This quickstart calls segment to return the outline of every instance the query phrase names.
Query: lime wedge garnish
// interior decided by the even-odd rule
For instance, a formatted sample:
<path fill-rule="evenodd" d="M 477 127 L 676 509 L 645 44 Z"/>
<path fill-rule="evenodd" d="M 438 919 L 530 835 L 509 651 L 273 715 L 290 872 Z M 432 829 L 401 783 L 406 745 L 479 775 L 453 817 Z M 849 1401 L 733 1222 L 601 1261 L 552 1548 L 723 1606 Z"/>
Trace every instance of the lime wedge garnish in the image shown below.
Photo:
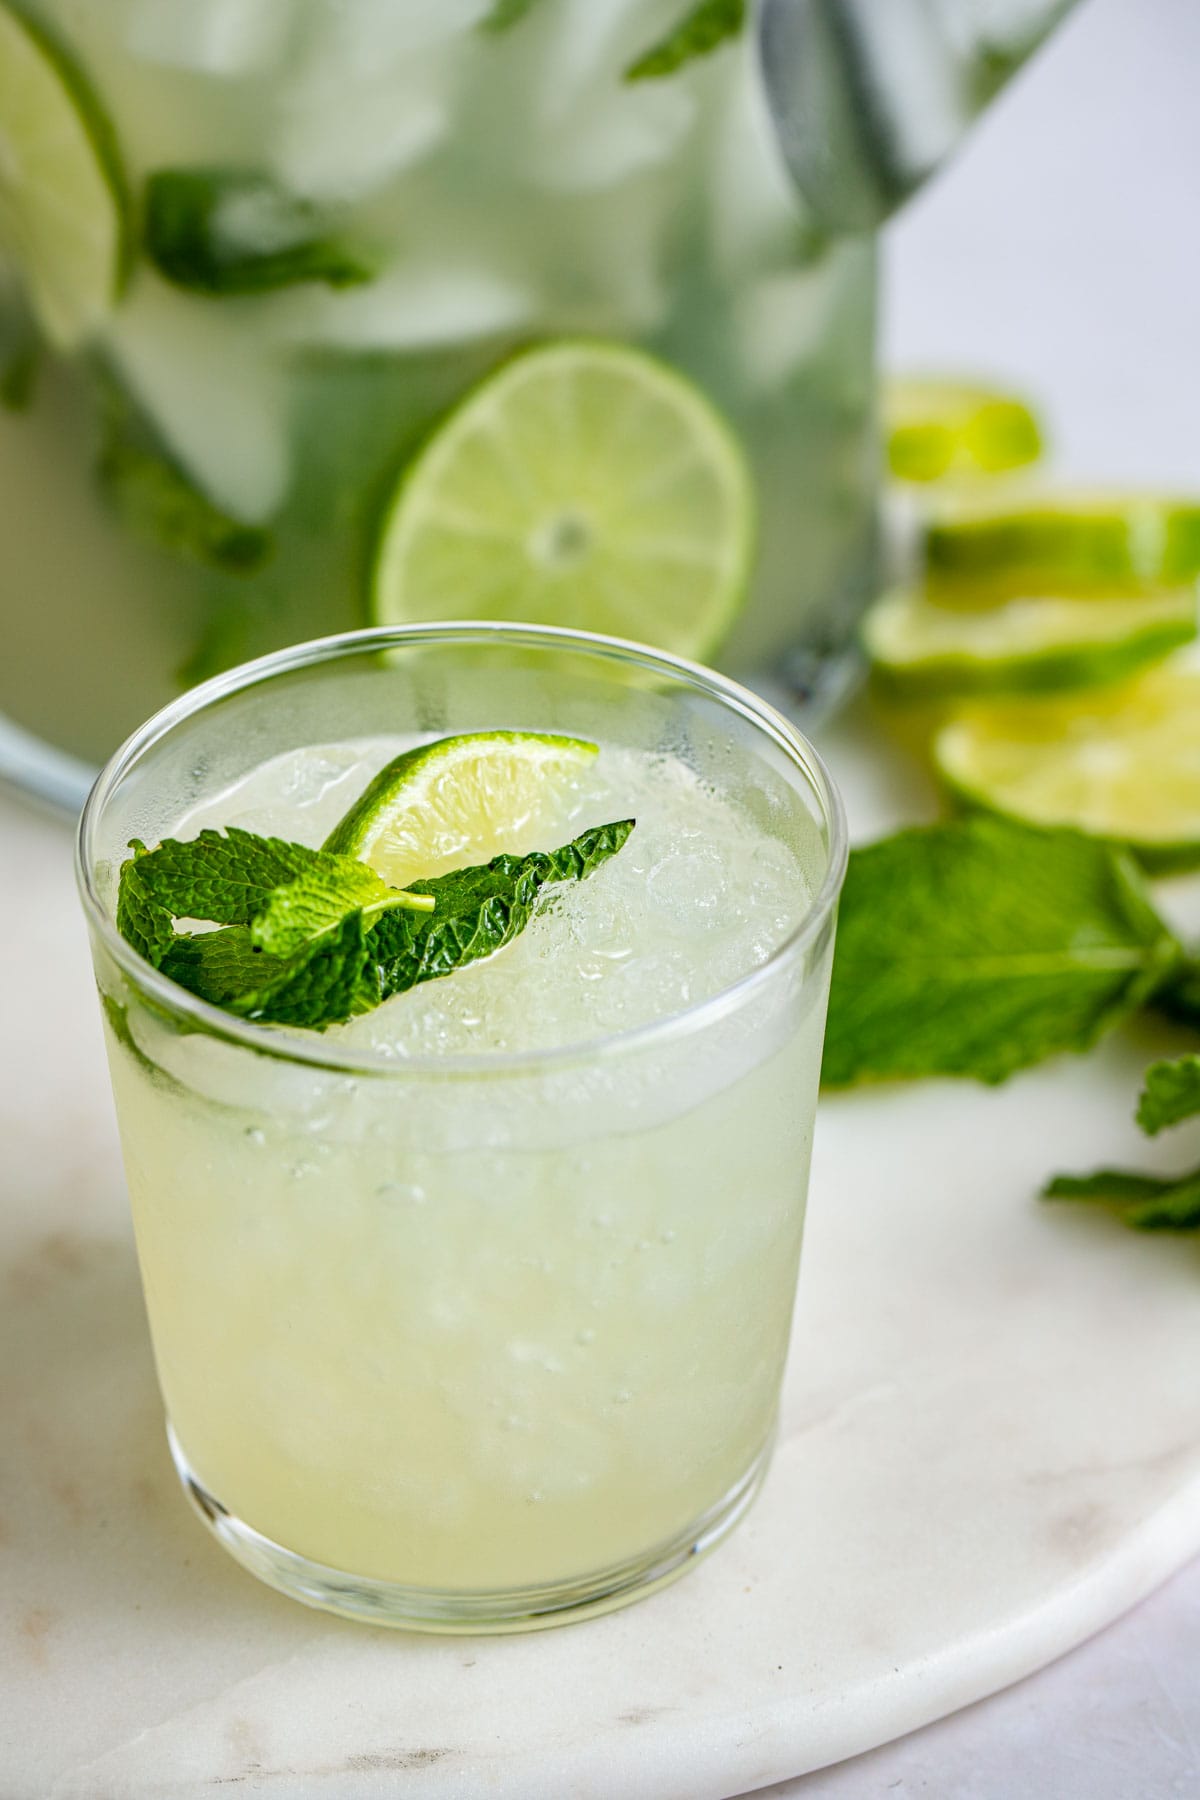
<path fill-rule="evenodd" d="M 924 539 L 926 576 L 946 604 L 976 605 L 1007 597 L 1040 593 L 1089 597 L 1147 592 L 1188 582 L 1200 575 L 1200 501 L 1152 495 L 1061 493 L 1023 499 L 949 503 L 927 523 Z"/>
<path fill-rule="evenodd" d="M 937 769 L 951 790 L 969 802 L 1039 826 L 1073 826 L 1088 833 L 1127 844 L 1154 866 L 1179 866 L 1200 861 L 1200 670 L 1161 668 L 1098 692 L 1066 698 L 977 703 L 961 709 L 938 733 L 933 747 Z"/>
<path fill-rule="evenodd" d="M 1018 398 L 990 388 L 937 379 L 900 378 L 885 383 L 883 405 L 888 464 L 892 475 L 905 481 L 928 482 L 956 475 L 997 474 L 1030 464 L 1039 458 L 1044 443 L 1037 419 L 1028 406 Z"/>
<path fill-rule="evenodd" d="M 565 340 L 544 345 L 512 359 L 470 393 L 409 465 L 387 510 L 372 576 L 372 611 L 381 623 L 430 619 L 503 619 L 583 628 L 637 638 L 688 656 L 704 656 L 720 642 L 742 602 L 752 553 L 752 489 L 741 448 L 703 393 L 675 371 L 644 353 L 614 344 Z"/>
<path fill-rule="evenodd" d="M 488 860 L 502 852 L 521 854 L 543 846 L 542 838 L 558 829 L 564 803 L 582 772 L 598 753 L 596 744 L 568 737 L 518 732 L 482 732 L 438 740 L 399 755 L 374 777 L 356 804 L 337 825 L 323 847 L 365 860 L 394 887 Z"/>
<path fill-rule="evenodd" d="M 882 597 L 867 614 L 862 631 L 863 642 L 876 673 L 898 692 L 920 697 L 979 692 L 1032 692 L 1077 687 L 1120 678 L 1195 637 L 1198 624 L 1195 589 L 1185 588 L 1149 595 L 1091 600 L 1043 596 L 1016 598 L 977 612 L 944 607 L 919 591 L 900 590 Z"/>
<path fill-rule="evenodd" d="M 23 275 L 39 325 L 54 344 L 66 350 L 83 340 L 106 314 L 119 294 L 128 256 L 128 206 L 112 128 L 83 77 L 67 57 L 24 18 L 0 2 L 0 250 L 11 256 Z"/>

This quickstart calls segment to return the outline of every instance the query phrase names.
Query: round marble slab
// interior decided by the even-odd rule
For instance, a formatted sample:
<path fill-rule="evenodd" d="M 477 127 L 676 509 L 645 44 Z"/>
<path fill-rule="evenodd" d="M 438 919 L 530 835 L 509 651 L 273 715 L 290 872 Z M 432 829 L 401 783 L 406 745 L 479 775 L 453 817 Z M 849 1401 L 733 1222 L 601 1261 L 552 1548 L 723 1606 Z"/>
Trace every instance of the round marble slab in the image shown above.
<path fill-rule="evenodd" d="M 1196 1142 L 1145 1146 L 1129 1118 L 1141 1068 L 1172 1039 L 1140 1025 L 1085 1061 L 1066 1060 L 994 1090 L 944 1083 L 836 1097 L 822 1103 L 797 1321 L 776 1463 L 757 1506 L 730 1542 L 673 1588 L 630 1610 L 574 1628 L 517 1639 L 425 1640 L 340 1623 L 281 1600 L 236 1569 L 190 1516 L 169 1467 L 143 1318 L 86 953 L 63 830 L 0 800 L 0 900 L 0 1124 L 4 1170 L 0 1236 L 0 1755 L 6 1800 L 192 1800 L 222 1788 L 279 1800 L 426 1800 L 720 1800 L 857 1752 L 975 1699 L 1052 1659 L 1132 1603 L 1200 1547 L 1200 1247 L 1134 1235 L 1085 1209 L 1047 1208 L 1033 1198 L 1046 1173 L 1112 1161 L 1181 1162 Z M 914 806 L 900 776 L 847 727 L 832 747 L 861 835 Z"/>

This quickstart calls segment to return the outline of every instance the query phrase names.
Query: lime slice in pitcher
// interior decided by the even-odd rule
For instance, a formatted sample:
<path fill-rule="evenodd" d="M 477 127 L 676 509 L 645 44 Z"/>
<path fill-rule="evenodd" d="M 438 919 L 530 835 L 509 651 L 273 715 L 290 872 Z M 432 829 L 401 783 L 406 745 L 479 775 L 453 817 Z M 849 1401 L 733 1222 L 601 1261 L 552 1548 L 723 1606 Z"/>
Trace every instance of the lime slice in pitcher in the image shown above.
<path fill-rule="evenodd" d="M 378 621 L 492 619 L 576 627 L 630 637 L 689 656 L 703 657 L 720 644 L 743 600 L 752 553 L 753 511 L 750 476 L 736 438 L 701 391 L 673 369 L 640 351 L 604 342 L 562 340 L 544 344 L 512 359 L 467 395 L 406 470 L 387 510 L 372 572 L 372 611 Z"/>
<path fill-rule="evenodd" d="M 962 709 L 939 731 L 934 744 L 935 765 L 948 788 L 968 802 L 1040 826 L 1066 825 L 1128 845 L 1154 867 L 1182 866 L 1200 861 L 1200 670 L 1162 668 L 1098 692 L 1064 698 L 976 703 Z"/>
<path fill-rule="evenodd" d="M 1083 596 L 1126 595 L 1184 584 L 1200 576 L 1200 500 L 1149 494 L 1062 492 L 1021 499 L 971 500 L 945 504 L 925 526 L 924 541 L 926 576 L 944 604 L 970 607 L 1021 594 L 1042 593 Z"/>
<path fill-rule="evenodd" d="M 390 884 L 398 887 L 506 853 L 523 853 L 539 847 L 543 837 L 556 831 L 563 803 L 580 774 L 598 754 L 595 743 L 557 735 L 502 731 L 460 735 L 420 746 L 393 759 L 377 775 L 327 839 L 324 848 L 366 860 Z"/>
<path fill-rule="evenodd" d="M 1036 417 L 1022 400 L 994 389 L 941 379 L 897 378 L 884 384 L 883 407 L 888 464 L 892 475 L 906 481 L 927 482 L 958 474 L 997 474 L 1033 463 L 1042 454 L 1042 436 Z"/>
<path fill-rule="evenodd" d="M 926 697 L 982 692 L 1028 692 L 1072 688 L 1121 678 L 1196 636 L 1197 604 L 1193 588 L 1150 595 L 1092 600 L 1047 596 L 1021 597 L 976 612 L 944 607 L 922 592 L 902 590 L 883 596 L 867 614 L 861 638 L 877 676 L 900 695 Z"/>
<path fill-rule="evenodd" d="M 111 128 L 83 78 L 67 57 L 7 5 L 0 4 L 0 251 L 12 257 L 24 277 L 35 316 L 50 341 L 66 350 L 84 339 L 109 310 L 119 293 L 128 257 L 128 204 Z"/>

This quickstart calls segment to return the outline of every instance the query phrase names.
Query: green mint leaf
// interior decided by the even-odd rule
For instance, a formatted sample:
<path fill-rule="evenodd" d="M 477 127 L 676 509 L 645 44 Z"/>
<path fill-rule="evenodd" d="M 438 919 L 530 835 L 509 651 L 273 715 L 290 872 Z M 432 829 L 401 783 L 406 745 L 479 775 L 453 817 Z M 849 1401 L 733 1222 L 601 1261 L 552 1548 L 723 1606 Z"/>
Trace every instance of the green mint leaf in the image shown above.
<path fill-rule="evenodd" d="M 1158 1178 L 1121 1170 L 1101 1170 L 1085 1176 L 1057 1176 L 1043 1189 L 1043 1198 L 1092 1201 L 1109 1206 L 1133 1229 L 1187 1231 L 1200 1229 L 1200 1169 L 1179 1177 Z"/>
<path fill-rule="evenodd" d="M 254 947 L 285 960 L 308 944 L 339 928 L 348 911 L 361 910 L 367 925 L 381 912 L 395 906 L 430 915 L 436 906 L 433 897 L 392 888 L 364 862 L 319 851 L 319 861 L 273 891 L 249 928 Z"/>
<path fill-rule="evenodd" d="M 1071 831 L 1044 831 L 983 817 L 905 831 L 852 854 L 840 906 L 823 1077 L 832 1086 L 872 1078 L 960 1075 L 994 1083 L 1055 1053 L 1086 1050 L 1157 988 L 1180 957 L 1179 946 L 1154 910 L 1136 866 L 1125 853 Z"/>
<path fill-rule="evenodd" d="M 1175 1021 L 1200 1031 L 1200 959 L 1189 957 L 1183 959 L 1154 996 L 1154 1007 Z"/>
<path fill-rule="evenodd" d="M 628 82 L 662 78 L 671 74 L 695 59 L 707 56 L 725 42 L 741 33 L 745 18 L 745 0 L 697 0 L 679 22 L 626 69 L 624 79 Z"/>
<path fill-rule="evenodd" d="M 25 304 L 14 297 L 10 303 L 0 308 L 0 406 L 11 412 L 26 412 L 32 404 L 44 351 L 44 347 L 31 312 Z"/>
<path fill-rule="evenodd" d="M 547 885 L 585 878 L 620 849 L 634 826 L 631 820 L 590 829 L 559 850 L 522 857 L 500 856 L 487 865 L 416 883 L 406 893 L 390 888 L 364 862 L 232 828 L 223 833 L 207 830 L 185 844 L 167 838 L 151 852 L 139 844 L 121 870 L 117 924 L 132 944 L 168 977 L 202 999 L 248 1019 L 320 1029 L 341 1022 L 420 982 L 440 977 L 500 948 L 526 927 Z M 215 921 L 228 928 L 211 932 L 177 933 L 177 918 Z"/>
<path fill-rule="evenodd" d="M 271 535 L 260 527 L 248 525 L 226 514 L 195 486 L 133 402 L 113 384 L 107 384 L 103 397 L 100 447 L 96 463 L 96 478 L 104 496 L 130 531 L 173 555 L 233 574 L 247 574 L 261 567 L 274 549 Z"/>
<path fill-rule="evenodd" d="M 1200 1112 L 1200 1055 L 1191 1054 L 1172 1060 L 1159 1060 L 1147 1069 L 1136 1113 L 1136 1122 L 1147 1135 L 1155 1135 L 1162 1130 Z"/>
<path fill-rule="evenodd" d="M 305 846 L 231 827 L 225 833 L 207 828 L 186 843 L 167 838 L 151 851 L 135 840 L 133 858 L 122 866 L 118 898 L 118 926 L 128 938 L 127 923 L 150 943 L 162 943 L 162 921 L 183 918 L 230 925 L 251 925 L 280 887 L 321 870 L 333 878 L 342 873 L 352 893 L 360 892 L 358 871 L 366 865 Z"/>
<path fill-rule="evenodd" d="M 385 999 L 425 981 L 445 976 L 502 948 L 523 930 L 536 911 L 543 890 L 550 884 L 585 879 L 620 850 L 635 826 L 632 819 L 592 828 L 559 850 L 520 857 L 500 855 L 491 862 L 412 884 L 415 893 L 435 896 L 436 907 L 432 916 L 395 911 L 380 918 L 370 934 L 371 955 L 378 975 L 379 999 Z"/>
<path fill-rule="evenodd" d="M 240 925 L 209 933 L 177 936 L 162 963 L 162 972 L 199 998 L 242 1017 L 257 1021 L 317 1028 L 345 1020 L 363 1007 L 363 995 L 373 996 L 373 984 L 367 982 L 368 955 L 362 910 L 357 909 L 343 916 L 334 927 L 302 945 L 289 957 L 274 956 L 257 948 L 249 928 Z"/>
<path fill-rule="evenodd" d="M 164 169 L 150 175 L 145 185 L 142 236 L 148 257 L 168 280 L 187 290 L 213 297 L 260 294 L 299 283 L 322 282 L 337 288 L 371 280 L 377 271 L 367 258 L 335 236 L 326 234 L 316 208 L 288 193 L 265 174 L 237 169 Z"/>
<path fill-rule="evenodd" d="M 538 0 L 495 0 L 490 10 L 480 21 L 478 27 L 481 31 L 498 34 L 506 31 L 517 24 L 538 4 Z"/>

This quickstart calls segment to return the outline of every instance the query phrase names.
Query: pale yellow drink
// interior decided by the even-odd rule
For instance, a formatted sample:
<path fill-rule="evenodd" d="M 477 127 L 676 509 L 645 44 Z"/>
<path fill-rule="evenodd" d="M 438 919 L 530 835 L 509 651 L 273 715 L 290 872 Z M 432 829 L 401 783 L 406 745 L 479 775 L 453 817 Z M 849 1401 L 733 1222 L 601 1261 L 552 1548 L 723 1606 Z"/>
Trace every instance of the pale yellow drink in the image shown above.
<path fill-rule="evenodd" d="M 297 1590 L 296 1566 L 316 1565 L 321 1601 L 364 1612 L 382 1587 L 397 1614 L 439 1624 L 506 1623 L 645 1585 L 737 1515 L 757 1484 L 771 1437 L 795 1288 L 828 977 L 829 929 L 789 971 L 778 962 L 810 911 L 830 854 L 808 814 L 762 823 L 764 793 L 722 792 L 676 756 L 605 744 L 542 832 L 542 848 L 610 818 L 637 816 L 630 842 L 587 881 L 562 888 L 520 939 L 493 958 L 397 997 L 368 1017 L 320 1035 L 256 1031 L 274 1056 L 161 1016 L 126 984 L 111 984 L 110 1057 L 157 1365 L 180 1464 L 222 1535 L 252 1568 Z M 220 821 L 316 844 L 401 741 L 290 750 L 174 823 L 172 836 Z"/>

